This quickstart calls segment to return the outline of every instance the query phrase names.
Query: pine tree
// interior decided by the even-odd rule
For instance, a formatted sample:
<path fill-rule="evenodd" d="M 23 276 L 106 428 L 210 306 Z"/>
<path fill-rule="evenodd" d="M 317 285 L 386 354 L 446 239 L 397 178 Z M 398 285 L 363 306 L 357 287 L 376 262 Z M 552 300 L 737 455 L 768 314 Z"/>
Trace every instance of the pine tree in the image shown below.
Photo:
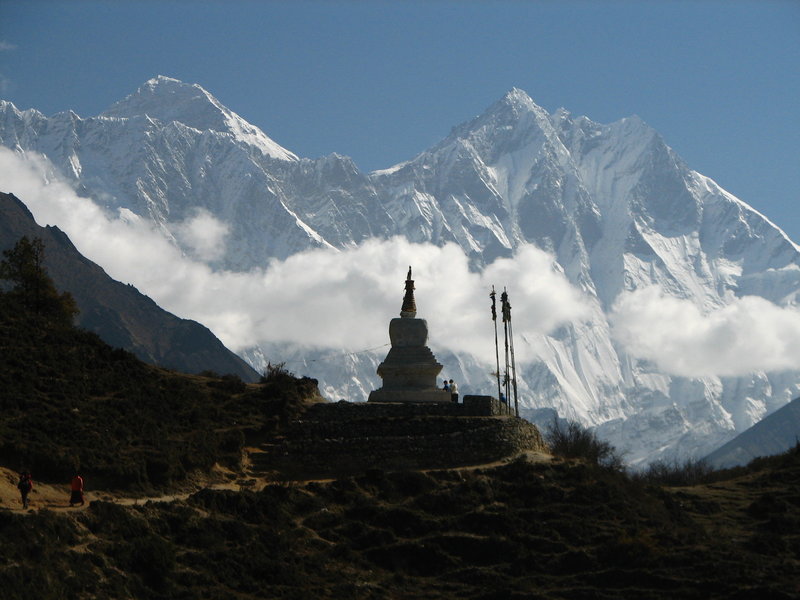
<path fill-rule="evenodd" d="M 21 312 L 25 315 L 45 319 L 55 324 L 70 325 L 78 311 L 74 298 L 67 292 L 59 294 L 44 266 L 44 245 L 41 239 L 37 238 L 30 240 L 24 235 L 13 248 L 3 251 L 3 259 L 0 263 L 0 279 L 9 281 L 12 285 L 12 289 L 3 295 L 3 299 L 8 306 Z"/>

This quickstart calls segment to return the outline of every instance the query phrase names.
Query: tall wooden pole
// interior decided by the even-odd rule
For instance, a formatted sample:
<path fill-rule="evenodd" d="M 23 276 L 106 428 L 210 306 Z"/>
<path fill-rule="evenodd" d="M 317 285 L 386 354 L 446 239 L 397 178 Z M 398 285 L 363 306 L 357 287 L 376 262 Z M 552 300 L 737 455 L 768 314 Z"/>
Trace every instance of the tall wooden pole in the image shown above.
<path fill-rule="evenodd" d="M 496 297 L 494 286 L 492 286 L 492 290 L 490 294 L 491 302 L 492 300 L 491 309 L 492 318 L 494 325 L 495 348 L 496 352 L 496 374 L 498 394 L 498 400 L 501 401 L 502 397 L 500 379 L 499 352 L 497 326 Z M 507 410 L 508 405 L 506 401 L 506 408 L 502 410 Z"/>
<path fill-rule="evenodd" d="M 506 399 L 510 407 L 511 399 L 511 395 L 509 387 L 510 380 L 509 371 L 509 332 L 508 327 L 510 316 L 507 307 L 507 293 L 505 289 L 501 295 L 501 306 L 504 334 L 504 359 L 505 367 L 503 383 L 504 386 Z"/>
<path fill-rule="evenodd" d="M 517 385 L 515 358 L 513 336 L 513 331 L 511 319 L 511 306 L 509 301 L 508 306 L 508 321 L 509 339 L 511 362 L 512 383 L 514 396 L 515 415 L 519 418 L 518 392 Z"/>
<path fill-rule="evenodd" d="M 508 294 L 504 287 L 504 291 L 501 295 L 502 309 L 505 336 L 506 386 L 506 392 L 507 398 L 510 404 L 509 382 L 513 385 L 513 390 L 515 414 L 518 418 L 519 413 L 514 351 L 513 346 L 513 332 L 511 322 L 511 306 L 508 298 Z M 509 363 L 509 355 L 510 357 L 510 366 Z"/>

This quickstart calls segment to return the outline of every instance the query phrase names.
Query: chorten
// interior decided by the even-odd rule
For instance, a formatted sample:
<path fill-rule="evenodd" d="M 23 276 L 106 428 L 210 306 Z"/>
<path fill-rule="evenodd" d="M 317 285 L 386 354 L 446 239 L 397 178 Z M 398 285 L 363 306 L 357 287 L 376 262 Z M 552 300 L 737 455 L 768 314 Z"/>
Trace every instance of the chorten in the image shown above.
<path fill-rule="evenodd" d="M 428 329 L 426 320 L 417 318 L 411 267 L 409 267 L 400 317 L 390 320 L 389 331 L 391 348 L 383 362 L 378 366 L 377 373 L 383 380 L 383 386 L 379 389 L 371 392 L 368 400 L 372 402 L 451 402 L 450 392 L 437 388 L 437 376 L 443 368 L 426 344 L 428 339 Z"/>

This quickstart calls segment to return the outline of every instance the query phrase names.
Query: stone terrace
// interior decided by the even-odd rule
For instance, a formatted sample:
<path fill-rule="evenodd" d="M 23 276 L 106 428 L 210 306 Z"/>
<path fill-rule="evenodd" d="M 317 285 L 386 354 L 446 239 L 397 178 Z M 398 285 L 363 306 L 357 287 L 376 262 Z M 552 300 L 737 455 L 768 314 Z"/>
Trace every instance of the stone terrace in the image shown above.
<path fill-rule="evenodd" d="M 528 450 L 546 450 L 545 445 L 537 428 L 523 419 L 501 414 L 503 406 L 488 396 L 464 396 L 464 403 L 354 403 L 344 402 L 315 404 L 290 425 L 284 437 L 251 454 L 253 472 L 269 473 L 285 479 L 345 476 L 371 470 L 437 469 L 489 463 Z"/>

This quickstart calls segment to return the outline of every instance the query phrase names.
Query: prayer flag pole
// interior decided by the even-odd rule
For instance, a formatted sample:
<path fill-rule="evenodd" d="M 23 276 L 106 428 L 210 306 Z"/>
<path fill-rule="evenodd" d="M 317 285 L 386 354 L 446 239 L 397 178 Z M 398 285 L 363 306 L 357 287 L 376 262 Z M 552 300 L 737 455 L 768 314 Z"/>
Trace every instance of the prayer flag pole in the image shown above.
<path fill-rule="evenodd" d="M 515 414 L 518 418 L 519 413 L 515 364 L 513 345 L 513 333 L 511 323 L 511 307 L 505 287 L 501 297 L 505 339 L 505 356 L 506 370 L 505 379 L 506 395 L 510 404 L 509 383 L 512 383 L 513 387 Z M 510 356 L 510 378 L 509 375 L 509 354 Z"/>
<path fill-rule="evenodd" d="M 498 342 L 497 323 L 496 300 L 496 293 L 493 285 L 492 290 L 489 296 L 490 296 L 492 302 L 491 309 L 492 318 L 494 325 L 495 348 L 496 352 L 496 373 L 498 393 L 498 401 L 502 401 L 502 397 L 500 380 L 499 359 L 499 349 Z M 506 408 L 502 410 L 507 410 L 507 402 L 506 404 Z"/>

